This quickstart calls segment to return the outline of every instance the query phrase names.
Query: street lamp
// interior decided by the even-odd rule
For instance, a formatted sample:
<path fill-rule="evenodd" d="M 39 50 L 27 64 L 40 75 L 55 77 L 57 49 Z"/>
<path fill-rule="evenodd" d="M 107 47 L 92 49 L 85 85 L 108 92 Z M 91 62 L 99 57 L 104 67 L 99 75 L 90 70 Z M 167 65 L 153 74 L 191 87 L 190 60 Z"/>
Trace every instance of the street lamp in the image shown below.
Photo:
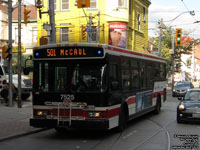
<path fill-rule="evenodd" d="M 196 15 L 195 14 L 194 10 L 192 11 L 186 11 L 179 14 L 179 15 L 172 19 L 167 21 L 163 21 L 166 22 L 171 22 L 171 23 L 183 14 L 188 13 L 192 16 Z"/>

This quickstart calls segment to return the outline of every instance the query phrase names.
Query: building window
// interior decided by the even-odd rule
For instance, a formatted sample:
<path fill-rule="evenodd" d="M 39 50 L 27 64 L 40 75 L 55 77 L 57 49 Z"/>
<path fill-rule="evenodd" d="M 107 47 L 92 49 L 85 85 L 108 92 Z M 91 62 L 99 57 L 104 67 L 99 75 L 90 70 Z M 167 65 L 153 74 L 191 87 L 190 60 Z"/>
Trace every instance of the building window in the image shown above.
<path fill-rule="evenodd" d="M 141 22 L 140 15 L 139 13 L 137 19 L 138 17 L 138 29 L 140 32 L 141 28 Z"/>
<path fill-rule="evenodd" d="M 54 0 L 54 10 L 57 10 L 57 5 L 56 4 L 57 0 Z"/>
<path fill-rule="evenodd" d="M 93 9 L 97 8 L 97 4 L 96 0 L 90 0 L 90 7 L 88 8 Z"/>
<path fill-rule="evenodd" d="M 69 28 L 67 27 L 63 28 L 61 28 L 61 42 L 64 42 L 69 41 Z"/>
<path fill-rule="evenodd" d="M 133 14 L 132 13 L 132 0 L 129 0 L 129 15 Z"/>
<path fill-rule="evenodd" d="M 128 0 L 118 0 L 118 7 L 126 7 L 126 1 Z"/>
<path fill-rule="evenodd" d="M 61 0 L 61 9 L 64 10 L 69 9 L 69 0 Z"/>
<path fill-rule="evenodd" d="M 146 10 L 144 6 L 143 8 L 143 21 L 145 24 L 146 20 Z"/>

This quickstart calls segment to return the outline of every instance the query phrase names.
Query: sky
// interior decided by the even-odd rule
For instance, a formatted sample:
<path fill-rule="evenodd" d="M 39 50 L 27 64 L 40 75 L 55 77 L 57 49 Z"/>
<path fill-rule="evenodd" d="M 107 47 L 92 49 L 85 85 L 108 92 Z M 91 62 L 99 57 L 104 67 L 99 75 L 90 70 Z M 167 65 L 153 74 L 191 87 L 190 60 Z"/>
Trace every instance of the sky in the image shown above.
<path fill-rule="evenodd" d="M 165 25 L 170 26 L 175 29 L 178 28 L 182 28 L 183 30 L 183 34 L 186 35 L 190 36 L 194 38 L 200 38 L 200 4 L 200 0 L 150 0 L 151 4 L 149 8 L 149 35 L 150 37 L 157 36 L 156 32 L 158 28 L 158 23 L 161 19 L 162 18 Z M 195 15 L 194 16 L 190 15 L 189 11 L 194 11 Z M 199 23 L 194 23 L 198 21 L 199 21 Z"/>
<path fill-rule="evenodd" d="M 174 28 L 182 28 L 183 30 L 183 34 L 186 35 L 190 36 L 194 38 L 200 38 L 200 23 L 196 23 L 194 22 L 200 21 L 200 0 L 150 0 L 151 4 L 149 8 L 149 36 L 151 37 L 158 36 L 158 23 L 161 19 L 162 18 L 165 25 L 170 26 Z M 24 0 L 22 1 L 28 4 L 34 4 L 36 0 Z M 195 15 L 194 16 L 190 15 L 189 11 L 194 11 Z M 174 21 L 169 21 L 172 20 Z"/>

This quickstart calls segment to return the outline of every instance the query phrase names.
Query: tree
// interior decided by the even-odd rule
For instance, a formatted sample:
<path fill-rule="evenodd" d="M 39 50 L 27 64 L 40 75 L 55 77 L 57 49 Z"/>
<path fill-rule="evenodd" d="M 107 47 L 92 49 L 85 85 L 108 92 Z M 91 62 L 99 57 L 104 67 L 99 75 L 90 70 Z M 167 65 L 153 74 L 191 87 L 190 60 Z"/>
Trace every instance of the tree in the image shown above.
<path fill-rule="evenodd" d="M 165 58 L 166 59 L 167 67 L 167 71 L 170 71 L 171 69 L 172 62 L 172 58 L 170 54 L 169 55 L 169 51 L 172 47 L 172 27 L 169 27 L 163 24 L 162 29 L 163 29 L 163 33 L 161 45 L 161 56 Z M 188 36 L 184 36 L 186 37 L 183 37 L 183 42 L 182 40 L 183 45 L 178 47 L 175 47 L 174 56 L 174 58 L 178 67 L 177 69 L 180 69 L 181 65 L 181 54 L 191 54 L 192 50 L 192 48 L 198 44 L 199 44 L 199 40 L 195 40 L 192 38 Z M 154 48 L 158 48 L 159 38 L 159 36 L 158 37 L 154 37 L 150 38 L 150 40 L 153 44 Z M 159 35 L 159 34 L 159 30 L 157 34 Z"/>

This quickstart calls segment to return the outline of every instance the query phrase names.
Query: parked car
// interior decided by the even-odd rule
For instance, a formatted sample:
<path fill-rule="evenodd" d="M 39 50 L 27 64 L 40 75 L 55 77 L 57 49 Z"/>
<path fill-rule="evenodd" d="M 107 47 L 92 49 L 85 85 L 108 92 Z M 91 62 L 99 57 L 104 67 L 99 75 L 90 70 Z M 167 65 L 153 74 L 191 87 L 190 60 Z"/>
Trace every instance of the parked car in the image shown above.
<path fill-rule="evenodd" d="M 186 94 L 185 97 L 180 97 L 177 99 L 181 100 L 177 107 L 177 123 L 181 123 L 185 121 L 200 121 L 200 89 L 189 89 Z"/>
<path fill-rule="evenodd" d="M 173 89 L 172 96 L 175 97 L 185 96 L 187 90 L 195 87 L 193 85 L 192 83 L 188 81 L 183 81 L 185 82 L 177 82 L 174 87 Z"/>
<path fill-rule="evenodd" d="M 21 78 L 21 98 L 22 100 L 26 100 L 31 95 L 32 89 L 32 80 L 26 76 L 22 75 Z M 6 80 L 8 84 L 9 81 L 8 78 L 9 80 L 9 74 L 7 66 L 5 66 L 2 64 L 0 64 L 0 93 L 3 87 L 3 81 Z M 12 81 L 15 88 L 17 91 L 18 85 L 18 75 L 13 69 L 13 75 L 12 77 L 13 81 Z"/>

